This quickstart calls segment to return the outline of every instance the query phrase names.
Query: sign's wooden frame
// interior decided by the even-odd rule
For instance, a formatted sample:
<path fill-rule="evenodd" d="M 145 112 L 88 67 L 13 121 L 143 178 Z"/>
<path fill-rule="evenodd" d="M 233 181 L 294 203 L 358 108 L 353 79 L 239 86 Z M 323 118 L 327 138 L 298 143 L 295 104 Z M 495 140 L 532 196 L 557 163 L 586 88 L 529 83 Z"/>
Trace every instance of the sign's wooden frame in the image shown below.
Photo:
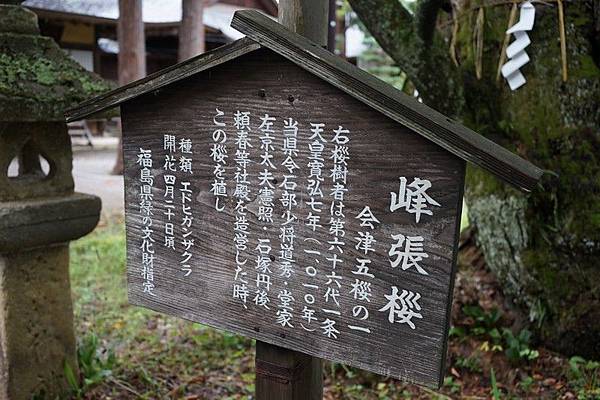
<path fill-rule="evenodd" d="M 288 30 L 264 15 L 256 11 L 239 11 L 235 15 L 231 25 L 248 36 L 247 37 L 174 66 L 88 101 L 66 112 L 67 121 L 74 121 L 116 106 L 122 106 L 125 118 L 131 118 L 137 110 L 143 109 L 139 104 L 151 94 L 161 97 L 161 91 L 170 92 L 173 84 L 185 80 L 192 80 L 214 68 L 219 68 L 229 61 L 252 59 L 253 55 L 268 51 L 336 88 L 384 116 L 401 125 L 398 134 L 407 128 L 461 160 L 460 179 L 452 180 L 459 201 L 451 206 L 459 215 L 464 181 L 464 162 L 470 162 L 486 170 L 525 193 L 534 189 L 544 171 L 500 146 L 410 97 L 336 56 L 305 38 Z M 438 371 L 427 376 L 427 379 L 411 378 L 421 383 L 440 385 L 443 379 L 443 356 Z M 124 121 L 124 127 L 147 141 L 148 137 L 144 132 L 140 118 L 136 122 Z M 169 312 L 172 308 L 146 304 L 134 293 L 132 297 L 136 303 L 158 310 Z M 126 155 L 131 159 L 136 142 L 124 141 Z M 449 319 L 449 299 L 444 319 L 446 328 L 444 343 L 446 342 Z M 454 237 L 453 264 L 455 260 L 458 234 L 457 229 Z M 455 264 L 451 267 L 450 298 L 454 276 Z M 242 327 L 236 331 L 252 336 L 252 331 Z M 267 334 L 264 340 L 279 344 Z M 134 225 L 134 220 L 128 218 L 128 241 L 130 224 Z M 231 324 L 212 324 L 233 329 Z M 186 317 L 182 312 L 172 313 Z M 291 349 L 293 344 L 285 342 Z M 383 371 L 380 365 L 376 371 Z M 329 352 L 317 354 L 334 354 Z"/>

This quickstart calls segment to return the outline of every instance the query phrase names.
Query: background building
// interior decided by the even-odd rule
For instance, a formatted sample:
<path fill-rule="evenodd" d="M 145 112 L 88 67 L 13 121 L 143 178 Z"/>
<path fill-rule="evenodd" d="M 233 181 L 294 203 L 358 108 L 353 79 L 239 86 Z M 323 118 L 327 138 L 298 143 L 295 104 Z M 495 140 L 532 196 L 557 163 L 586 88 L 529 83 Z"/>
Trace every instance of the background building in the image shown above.
<path fill-rule="evenodd" d="M 119 50 L 117 39 L 117 24 L 119 16 L 118 0 L 29 0 L 22 3 L 38 15 L 40 28 L 43 35 L 50 36 L 77 61 L 88 70 L 95 72 L 104 78 L 117 81 L 118 77 L 117 57 Z M 182 16 L 181 1 L 167 0 L 143 0 L 143 16 L 145 28 L 147 74 L 151 73 L 177 63 L 178 32 Z M 206 1 L 203 14 L 203 21 L 205 32 L 205 49 L 210 50 L 223 44 L 241 38 L 241 34 L 229 26 L 232 16 L 236 10 L 251 8 L 258 9 L 272 16 L 277 15 L 277 4 L 275 0 L 219 0 L 221 1 Z"/>

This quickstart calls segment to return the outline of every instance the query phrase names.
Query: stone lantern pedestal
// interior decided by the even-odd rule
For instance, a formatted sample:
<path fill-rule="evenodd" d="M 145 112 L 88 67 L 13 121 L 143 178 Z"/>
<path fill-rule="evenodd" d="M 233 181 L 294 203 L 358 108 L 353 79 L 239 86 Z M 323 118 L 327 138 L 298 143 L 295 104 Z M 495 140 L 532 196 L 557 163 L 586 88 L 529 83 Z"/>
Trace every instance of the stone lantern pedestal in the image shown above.
<path fill-rule="evenodd" d="M 74 192 L 71 145 L 63 115 L 63 110 L 109 88 L 101 79 L 88 73 L 71 59 L 49 38 L 40 36 L 35 14 L 9 1 L 0 2 L 0 11 L 0 400 L 53 399 L 68 393 L 68 386 L 64 373 L 66 363 L 77 373 L 76 345 L 73 327 L 73 315 L 69 277 L 69 242 L 90 232 L 98 222 L 101 206 L 100 198 Z M 18 162 L 17 176 L 9 176 L 10 162 Z"/>

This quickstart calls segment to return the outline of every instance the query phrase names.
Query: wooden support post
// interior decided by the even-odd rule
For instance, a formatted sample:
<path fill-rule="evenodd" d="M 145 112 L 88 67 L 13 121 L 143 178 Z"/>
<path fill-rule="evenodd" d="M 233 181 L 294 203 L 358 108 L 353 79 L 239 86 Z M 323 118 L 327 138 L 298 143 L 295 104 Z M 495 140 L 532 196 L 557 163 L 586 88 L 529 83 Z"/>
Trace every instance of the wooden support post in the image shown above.
<path fill-rule="evenodd" d="M 204 0 L 182 0 L 182 19 L 179 32 L 179 42 L 178 61 L 180 62 L 195 56 L 201 54 L 205 51 L 205 31 L 203 21 Z"/>
<path fill-rule="evenodd" d="M 280 23 L 289 29 L 306 37 L 314 42 L 319 44 L 324 47 L 327 45 L 328 33 L 328 16 L 329 4 L 328 0 L 280 0 L 278 18 Z"/>
<path fill-rule="evenodd" d="M 337 17 L 336 13 L 337 7 L 337 0 L 328 0 L 328 4 L 329 8 L 328 13 L 329 13 L 328 20 L 328 31 L 327 48 L 330 52 L 335 53 L 336 47 L 337 23 Z"/>
<path fill-rule="evenodd" d="M 321 400 L 323 396 L 323 387 L 322 360 L 308 355 L 265 343 L 257 341 L 256 346 L 256 400 Z"/>
<path fill-rule="evenodd" d="M 256 400 L 321 400 L 323 396 L 323 371 L 321 359 L 266 343 L 256 341 Z M 279 22 L 290 30 L 305 36 L 324 47 L 328 44 L 329 6 L 329 0 L 279 0 Z"/>

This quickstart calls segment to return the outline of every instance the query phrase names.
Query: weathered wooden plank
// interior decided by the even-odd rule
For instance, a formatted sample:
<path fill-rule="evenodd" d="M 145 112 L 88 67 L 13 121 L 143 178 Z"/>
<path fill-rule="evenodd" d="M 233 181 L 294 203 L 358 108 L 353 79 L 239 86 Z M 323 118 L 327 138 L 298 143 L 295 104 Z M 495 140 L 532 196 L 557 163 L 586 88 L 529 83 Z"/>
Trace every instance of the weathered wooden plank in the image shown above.
<path fill-rule="evenodd" d="M 256 400 L 323 400 L 323 386 L 322 363 L 321 359 L 266 343 L 256 341 Z"/>
<path fill-rule="evenodd" d="M 435 144 L 267 49 L 261 49 L 164 88 L 160 96 L 144 95 L 122 104 L 124 143 L 129 296 L 132 303 L 230 331 L 310 355 L 431 386 L 441 384 L 448 323 L 465 162 Z M 248 284 L 254 296 L 259 239 L 268 239 L 273 245 L 271 300 L 269 309 L 256 306 L 249 298 L 247 308 L 232 295 L 237 266 L 234 227 L 237 215 L 234 188 L 237 169 L 234 118 L 236 111 L 250 112 L 250 163 L 247 167 L 251 191 L 248 202 L 249 242 L 243 254 L 248 257 Z M 298 222 L 293 222 L 297 241 L 294 251 L 294 273 L 288 280 L 281 276 L 281 226 L 287 208 L 281 203 L 287 172 L 283 166 L 283 124 L 289 117 L 298 122 L 296 188 Z M 185 277 L 181 267 L 182 217 L 180 197 L 176 197 L 176 218 L 177 253 L 163 246 L 168 204 L 164 201 L 165 175 L 176 175 L 176 182 L 189 181 L 192 192 L 193 230 L 187 238 L 195 241 L 190 275 Z M 329 217 L 334 186 L 331 176 L 334 129 L 341 126 L 350 131 L 348 170 L 344 212 L 345 216 L 343 255 L 331 245 L 333 225 Z M 146 222 L 140 212 L 140 151 L 153 149 L 153 229 L 155 233 L 153 271 L 154 296 L 144 293 L 142 234 Z M 310 171 L 308 163 L 311 123 L 323 123 L 326 153 L 323 169 L 323 227 L 314 232 L 305 224 L 311 207 L 307 187 Z M 369 315 L 365 322 L 354 316 L 355 306 L 360 304 L 351 291 L 357 277 L 356 259 L 365 257 L 356 240 L 367 231 L 356 217 L 368 204 L 379 221 L 372 232 L 376 252 L 368 254 L 371 264 Z M 272 225 L 259 221 L 259 175 L 265 168 L 260 164 L 261 136 L 259 116 L 274 116 L 274 205 Z M 400 210 L 390 212 L 391 193 L 399 193 L 399 177 L 428 179 L 432 184 L 428 194 L 441 205 L 416 223 L 414 214 Z M 215 210 L 215 196 L 209 191 L 215 179 L 215 165 L 210 156 L 217 109 L 225 114 L 216 120 L 226 122 L 228 157 L 225 169 L 228 197 L 221 199 L 222 213 Z M 428 276 L 409 268 L 392 268 L 390 252 L 396 234 L 422 236 L 426 255 L 420 262 Z M 414 328 L 397 321 L 384 309 L 393 286 L 420 294 L 421 318 L 415 318 Z M 176 155 L 177 164 L 185 153 L 164 151 L 164 134 L 193 140 L 193 173 L 164 171 L 165 156 Z M 341 277 L 338 316 L 324 311 L 333 303 L 325 298 L 334 253 L 344 260 L 335 270 Z M 307 293 L 307 269 L 315 268 L 316 323 L 301 319 Z M 292 328 L 277 323 L 281 291 L 288 290 L 294 295 Z M 329 318 L 337 322 L 337 338 L 326 334 L 323 323 Z M 322 245 L 319 256 L 307 253 L 315 240 Z M 372 333 L 350 329 L 363 323 Z"/>
<path fill-rule="evenodd" d="M 199 72 L 203 71 L 247 53 L 259 49 L 260 45 L 249 39 L 243 38 L 236 41 L 159 71 L 144 78 L 106 93 L 102 95 L 81 103 L 76 107 L 65 111 L 66 122 L 71 122 L 119 105 L 146 93 L 154 92 L 166 86 L 179 81 Z"/>
<path fill-rule="evenodd" d="M 232 21 L 232 26 L 256 41 L 285 57 L 303 68 L 337 87 L 396 121 L 412 129 L 428 139 L 456 155 L 485 169 L 512 185 L 528 193 L 533 189 L 542 175 L 542 170 L 500 146 L 399 91 L 391 86 L 313 43 L 307 39 L 286 29 L 256 10 L 245 10 L 236 12 Z"/>

